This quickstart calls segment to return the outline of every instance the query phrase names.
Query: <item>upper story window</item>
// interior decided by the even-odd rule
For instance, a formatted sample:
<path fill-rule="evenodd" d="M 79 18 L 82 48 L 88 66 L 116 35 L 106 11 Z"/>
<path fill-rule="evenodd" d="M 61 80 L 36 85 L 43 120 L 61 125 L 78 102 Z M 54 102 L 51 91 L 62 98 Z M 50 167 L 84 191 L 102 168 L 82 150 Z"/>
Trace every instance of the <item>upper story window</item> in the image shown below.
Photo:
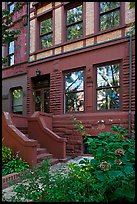
<path fill-rule="evenodd" d="M 9 12 L 12 13 L 14 9 L 14 2 L 9 2 L 7 3 Z"/>
<path fill-rule="evenodd" d="M 52 46 L 53 33 L 52 28 L 52 18 L 51 16 L 45 19 L 40 22 L 40 36 L 41 48 L 47 48 L 51 46 Z"/>
<path fill-rule="evenodd" d="M 68 9 L 67 10 L 66 22 L 67 36 L 67 40 L 71 40 L 81 37 L 83 34 L 83 24 L 82 5 L 79 5 L 79 6 Z"/>
<path fill-rule="evenodd" d="M 13 113 L 22 114 L 23 110 L 23 91 L 21 87 L 17 87 L 17 88 L 12 89 L 11 93 L 12 95 L 12 111 Z"/>
<path fill-rule="evenodd" d="M 120 25 L 120 2 L 102 2 L 98 3 L 100 4 L 100 31 L 106 30 Z"/>
<path fill-rule="evenodd" d="M 112 64 L 110 65 L 97 67 L 97 85 L 96 89 L 97 101 L 97 110 L 115 110 L 119 109 L 120 105 L 120 97 L 119 93 L 120 87 L 119 68 L 120 65 L 118 64 Z"/>
<path fill-rule="evenodd" d="M 11 41 L 8 46 L 8 58 L 9 56 L 8 66 L 12 66 L 14 63 L 14 41 Z"/>
<path fill-rule="evenodd" d="M 80 71 L 70 72 L 66 73 L 65 76 L 65 93 L 64 97 L 65 105 L 65 113 L 74 112 L 84 111 L 84 70 L 78 70 Z"/>

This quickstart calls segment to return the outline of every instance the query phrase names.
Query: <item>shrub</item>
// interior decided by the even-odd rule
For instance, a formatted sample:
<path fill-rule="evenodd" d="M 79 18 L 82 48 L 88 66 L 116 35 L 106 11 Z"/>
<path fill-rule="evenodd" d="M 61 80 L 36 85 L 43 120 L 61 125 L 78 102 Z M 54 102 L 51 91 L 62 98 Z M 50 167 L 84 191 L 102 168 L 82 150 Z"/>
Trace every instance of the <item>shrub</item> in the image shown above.
<path fill-rule="evenodd" d="M 49 162 L 42 162 L 41 166 L 40 168 L 36 167 L 25 173 L 23 179 L 21 183 L 14 187 L 14 191 L 17 194 L 8 201 L 19 202 L 26 202 L 30 201 L 39 202 L 135 202 L 135 140 L 134 136 L 130 138 L 126 137 L 127 130 L 121 127 L 113 126 L 112 129 L 114 133 L 108 132 L 104 133 L 100 133 L 98 137 L 94 138 L 89 138 L 87 142 L 89 146 L 89 151 L 93 154 L 94 158 L 91 161 L 86 159 L 80 161 L 80 165 L 74 164 L 67 164 L 65 169 L 58 170 L 54 172 L 50 173 Z"/>
<path fill-rule="evenodd" d="M 2 170 L 2 176 L 4 176 L 11 173 L 15 172 L 19 172 L 27 170 L 29 166 L 29 164 L 21 159 L 22 158 L 12 158 L 12 160 L 7 163 L 3 165 Z"/>
<path fill-rule="evenodd" d="M 2 146 L 2 165 L 3 165 L 10 161 L 11 160 L 12 160 L 13 155 L 13 151 L 9 148 L 3 145 Z"/>
<path fill-rule="evenodd" d="M 24 161 L 20 158 L 19 157 L 18 152 L 14 158 L 14 155 L 12 149 L 5 147 L 7 146 L 2 145 L 2 176 L 4 176 L 11 173 L 16 172 L 24 171 L 28 169 L 29 165 L 28 163 Z"/>

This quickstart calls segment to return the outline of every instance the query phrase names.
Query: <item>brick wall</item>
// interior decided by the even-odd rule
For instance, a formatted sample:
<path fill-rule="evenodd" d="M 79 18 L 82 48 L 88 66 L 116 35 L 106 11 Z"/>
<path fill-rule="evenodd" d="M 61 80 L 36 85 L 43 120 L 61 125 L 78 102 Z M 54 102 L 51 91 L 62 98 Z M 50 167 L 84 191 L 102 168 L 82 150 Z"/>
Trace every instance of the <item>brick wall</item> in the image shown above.
<path fill-rule="evenodd" d="M 51 73 L 50 78 L 50 112 L 54 113 L 55 114 L 60 114 L 61 110 L 61 102 L 62 104 L 61 97 L 62 92 L 61 89 L 61 74 L 62 74 L 55 65 L 55 68 L 53 72 Z"/>

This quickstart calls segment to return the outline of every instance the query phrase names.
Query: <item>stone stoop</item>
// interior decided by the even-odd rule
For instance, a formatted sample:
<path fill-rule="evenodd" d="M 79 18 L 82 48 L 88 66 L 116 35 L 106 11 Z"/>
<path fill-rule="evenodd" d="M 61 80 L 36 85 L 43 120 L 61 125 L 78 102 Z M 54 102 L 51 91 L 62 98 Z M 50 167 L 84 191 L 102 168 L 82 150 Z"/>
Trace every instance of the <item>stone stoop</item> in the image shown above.
<path fill-rule="evenodd" d="M 40 144 L 38 142 L 37 149 L 37 165 L 40 166 L 38 165 L 42 162 L 41 161 L 45 160 L 50 159 L 50 165 L 51 165 L 55 164 L 59 162 L 59 159 L 55 158 L 53 158 L 53 155 L 48 152 L 46 148 L 41 148 Z M 19 130 L 29 138 L 28 131 L 28 127 L 17 127 Z"/>

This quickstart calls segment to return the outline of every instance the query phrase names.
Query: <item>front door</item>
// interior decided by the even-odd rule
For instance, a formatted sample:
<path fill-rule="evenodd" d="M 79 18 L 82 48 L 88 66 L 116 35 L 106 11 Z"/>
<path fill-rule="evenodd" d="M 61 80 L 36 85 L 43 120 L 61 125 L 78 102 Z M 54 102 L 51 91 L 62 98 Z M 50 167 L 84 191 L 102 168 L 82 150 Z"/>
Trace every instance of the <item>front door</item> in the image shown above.
<path fill-rule="evenodd" d="M 44 75 L 42 76 L 33 78 L 33 103 L 34 111 L 38 111 L 45 112 L 49 113 L 50 111 L 50 79 L 49 75 Z"/>
<path fill-rule="evenodd" d="M 35 100 L 34 104 L 35 102 L 34 108 L 35 106 L 35 111 L 38 111 L 45 112 L 49 113 L 50 110 L 49 109 L 50 102 L 49 91 L 50 93 L 49 88 L 40 88 L 42 89 L 38 89 L 34 90 L 34 96 Z"/>

